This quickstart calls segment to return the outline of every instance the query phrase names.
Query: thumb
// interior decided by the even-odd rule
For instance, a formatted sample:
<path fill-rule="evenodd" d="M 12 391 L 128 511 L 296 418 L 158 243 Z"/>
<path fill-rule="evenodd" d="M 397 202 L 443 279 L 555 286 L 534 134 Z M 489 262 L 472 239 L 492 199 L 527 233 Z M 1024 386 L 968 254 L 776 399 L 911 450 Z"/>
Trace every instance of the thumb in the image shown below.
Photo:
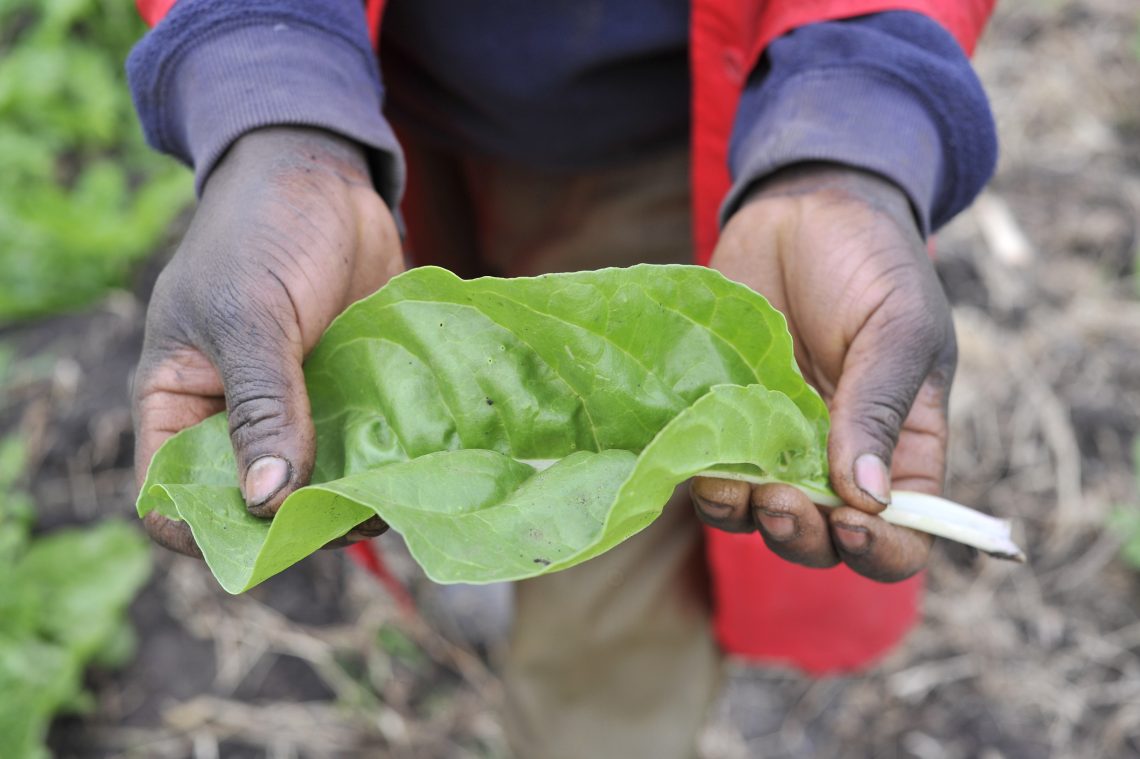
<path fill-rule="evenodd" d="M 248 508 L 256 517 L 271 517 L 292 491 L 308 483 L 311 476 L 315 457 L 315 434 L 302 368 L 303 351 L 299 328 L 291 307 L 278 309 L 265 305 L 252 304 L 246 309 L 237 311 L 211 341 L 214 361 L 222 378 L 225 394 L 231 440 L 236 458 L 240 485 Z"/>
<path fill-rule="evenodd" d="M 828 454 L 833 488 L 844 502 L 867 513 L 880 513 L 890 502 L 892 456 L 905 426 L 922 435 L 945 443 L 946 401 L 956 361 L 956 346 L 949 308 L 917 298 L 909 305 L 892 304 L 889 297 L 871 316 L 850 343 L 832 402 L 832 420 Z M 943 456 L 930 456 L 930 478 L 941 482 Z M 911 410 L 921 389 L 924 401 Z"/>

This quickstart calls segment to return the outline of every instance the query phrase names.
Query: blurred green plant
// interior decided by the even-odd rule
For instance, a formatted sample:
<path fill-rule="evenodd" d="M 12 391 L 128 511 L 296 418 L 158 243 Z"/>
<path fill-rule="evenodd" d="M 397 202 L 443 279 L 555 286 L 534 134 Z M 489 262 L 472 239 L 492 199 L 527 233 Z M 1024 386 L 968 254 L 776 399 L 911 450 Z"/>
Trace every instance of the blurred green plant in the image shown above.
<path fill-rule="evenodd" d="M 1140 60 L 1140 13 L 1138 13 L 1135 22 L 1135 29 L 1133 37 L 1133 51 L 1136 58 Z"/>
<path fill-rule="evenodd" d="M 1117 507 L 1109 517 L 1109 528 L 1121 536 L 1122 542 L 1121 554 L 1123 559 L 1134 568 L 1140 569 L 1140 502 L 1129 505 L 1122 505 Z M 1138 491 L 1140 488 L 1140 435 L 1134 440 L 1133 451 L 1133 470 Z"/>
<path fill-rule="evenodd" d="M 125 281 L 133 264 L 153 249 L 168 226 L 193 197 L 192 179 L 186 169 L 146 148 L 134 114 L 123 70 L 126 54 L 145 29 L 128 0 L 0 0 L 0 183 L 0 323 L 81 306 Z"/>
<path fill-rule="evenodd" d="M 43 742 L 52 717 L 59 712 L 80 712 L 93 706 L 93 700 L 83 687 L 83 673 L 89 664 L 115 668 L 129 660 L 136 641 L 126 617 L 126 608 L 150 574 L 150 552 L 146 541 L 135 529 L 117 520 L 93 526 L 59 531 L 43 537 L 32 537 L 33 507 L 30 497 L 18 484 L 25 466 L 25 447 L 15 436 L 0 440 L 0 758 L 35 759 L 50 756 Z"/>

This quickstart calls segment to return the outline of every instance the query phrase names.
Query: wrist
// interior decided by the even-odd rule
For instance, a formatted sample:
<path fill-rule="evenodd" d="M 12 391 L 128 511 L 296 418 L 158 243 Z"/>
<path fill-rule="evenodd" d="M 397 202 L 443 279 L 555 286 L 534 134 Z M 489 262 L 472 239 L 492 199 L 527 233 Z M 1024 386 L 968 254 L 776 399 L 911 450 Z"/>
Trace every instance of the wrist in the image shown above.
<path fill-rule="evenodd" d="M 801 162 L 780 169 L 757 180 L 746 192 L 740 207 L 741 212 L 752 204 L 769 199 L 814 196 L 824 199 L 835 198 L 858 202 L 891 217 L 901 228 L 910 229 L 921 235 L 919 223 L 908 195 L 900 186 L 878 174 L 854 167 L 828 162 Z"/>
<path fill-rule="evenodd" d="M 338 180 L 345 185 L 371 188 L 372 184 L 367 157 L 363 148 L 355 142 L 332 132 L 308 127 L 276 126 L 253 130 L 243 135 L 232 144 L 206 181 L 203 195 L 213 186 L 224 183 L 229 179 L 249 178 L 288 179 L 300 176 L 307 176 L 314 180 Z"/>

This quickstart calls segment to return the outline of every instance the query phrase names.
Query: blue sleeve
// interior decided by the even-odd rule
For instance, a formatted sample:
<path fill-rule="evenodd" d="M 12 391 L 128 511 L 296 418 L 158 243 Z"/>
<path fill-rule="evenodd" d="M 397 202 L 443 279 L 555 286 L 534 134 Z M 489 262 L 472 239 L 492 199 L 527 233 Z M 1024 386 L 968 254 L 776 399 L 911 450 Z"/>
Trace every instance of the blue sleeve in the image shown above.
<path fill-rule="evenodd" d="M 768 174 L 797 162 L 827 160 L 884 175 L 908 194 L 924 235 L 941 226 L 970 203 L 992 175 L 997 157 L 996 130 L 985 94 L 965 54 L 948 31 L 929 18 L 916 13 L 900 11 L 803 26 L 774 41 L 751 76 L 740 103 L 730 147 L 730 168 L 735 183 L 722 208 L 722 222 L 736 210 L 753 184 Z"/>
<path fill-rule="evenodd" d="M 381 112 L 383 92 L 376 59 L 369 41 L 362 3 L 358 0 L 179 0 L 168 15 L 136 45 L 127 62 L 128 80 L 145 136 L 152 146 L 193 166 L 199 192 L 215 164 L 238 137 L 261 126 L 290 125 L 323 128 L 355 140 L 368 150 L 374 181 L 379 192 L 391 207 L 397 206 L 404 182 L 404 160 L 395 136 Z"/>

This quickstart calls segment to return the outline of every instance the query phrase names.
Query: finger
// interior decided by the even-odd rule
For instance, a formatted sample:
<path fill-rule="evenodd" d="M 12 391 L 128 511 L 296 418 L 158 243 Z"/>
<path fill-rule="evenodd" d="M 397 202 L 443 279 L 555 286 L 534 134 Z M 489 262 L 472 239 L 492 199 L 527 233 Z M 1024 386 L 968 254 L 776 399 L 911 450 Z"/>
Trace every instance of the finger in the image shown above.
<path fill-rule="evenodd" d="M 351 531 L 344 536 L 350 542 L 357 542 L 361 540 L 367 540 L 380 536 L 388 530 L 389 526 L 378 516 L 375 516 L 358 525 Z"/>
<path fill-rule="evenodd" d="M 155 542 L 166 548 L 194 558 L 202 558 L 202 553 L 194 540 L 189 526 L 183 522 L 177 522 L 152 511 L 143 518 L 144 529 Z"/>
<path fill-rule="evenodd" d="M 388 530 L 389 526 L 378 517 L 372 517 L 344 535 L 329 542 L 322 546 L 323 549 L 342 549 L 355 543 L 376 538 Z"/>
<path fill-rule="evenodd" d="M 896 489 L 920 492 L 938 495 L 942 492 L 945 474 L 949 432 L 946 405 L 948 390 L 936 373 L 923 384 L 904 424 L 893 457 L 891 471 L 893 485 Z"/>
<path fill-rule="evenodd" d="M 832 486 L 843 501 L 868 513 L 878 513 L 890 502 L 892 454 L 921 387 L 928 381 L 931 394 L 926 405 L 934 418 L 924 420 L 930 427 L 945 426 L 945 398 L 954 370 L 956 351 L 952 324 L 942 293 L 894 292 L 874 311 L 850 344 L 831 406 L 832 422 L 829 443 Z"/>
<path fill-rule="evenodd" d="M 159 447 L 176 432 L 191 426 L 223 410 L 225 406 L 221 383 L 216 371 L 200 353 L 186 351 L 184 355 L 171 354 L 156 364 L 148 362 L 145 354 L 135 379 L 133 407 L 135 434 L 135 465 L 136 485 L 141 488 L 144 482 L 147 469 Z"/>
<path fill-rule="evenodd" d="M 281 290 L 266 294 L 265 287 L 234 286 L 230 294 L 221 294 L 208 319 L 210 328 L 207 340 L 212 358 L 221 375 L 225 391 L 231 439 L 236 458 L 241 489 L 250 513 L 264 517 L 272 516 L 291 492 L 309 482 L 315 456 L 315 434 L 302 369 L 302 351 L 297 318 L 282 285 L 269 275 L 266 282 Z M 264 300 L 250 304 L 241 303 L 242 293 L 259 292 Z"/>
<path fill-rule="evenodd" d="M 911 577 L 926 565 L 933 540 L 930 535 L 889 524 L 880 518 L 850 507 L 840 507 L 831 512 L 829 521 L 834 543 L 841 559 L 856 572 L 877 582 L 897 582 Z"/>
<path fill-rule="evenodd" d="M 148 309 L 144 342 L 139 364 L 131 380 L 132 410 L 135 435 L 135 473 L 138 486 L 142 486 L 148 466 L 160 446 L 173 434 L 195 424 L 224 409 L 223 388 L 217 370 L 206 356 L 191 346 L 177 327 L 179 309 L 171 296 L 172 276 L 168 267 L 159 277 Z"/>
<path fill-rule="evenodd" d="M 750 512 L 749 501 L 751 487 L 748 483 L 732 480 L 704 477 L 694 477 L 690 483 L 690 493 L 697 514 L 701 521 L 709 526 L 729 532 L 751 532 L 755 529 Z"/>
<path fill-rule="evenodd" d="M 819 508 L 803 493 L 787 485 L 769 484 L 753 487 L 751 495 L 751 505 L 756 524 L 769 549 L 785 560 L 813 568 L 834 567 L 840 560 L 833 545 L 826 518 Z"/>

